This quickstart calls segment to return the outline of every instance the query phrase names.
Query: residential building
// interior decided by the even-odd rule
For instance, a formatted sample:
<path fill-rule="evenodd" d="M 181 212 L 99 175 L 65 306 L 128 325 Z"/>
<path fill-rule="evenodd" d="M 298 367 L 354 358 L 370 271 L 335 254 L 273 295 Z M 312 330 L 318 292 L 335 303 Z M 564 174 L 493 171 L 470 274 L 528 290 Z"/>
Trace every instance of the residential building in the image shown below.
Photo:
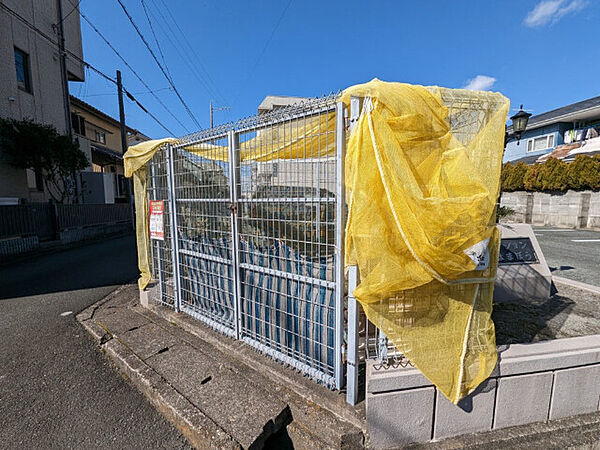
<path fill-rule="evenodd" d="M 119 203 L 128 201 L 129 191 L 129 181 L 124 177 L 123 154 L 121 139 L 120 122 L 84 101 L 71 95 L 71 113 L 74 137 L 79 141 L 80 147 L 86 154 L 91 162 L 90 170 L 81 173 L 81 182 L 82 202 L 87 203 Z M 150 139 L 138 130 L 126 127 L 128 145 L 133 145 Z"/>
<path fill-rule="evenodd" d="M 57 43 L 58 1 L 62 1 L 64 37 L 67 54 L 66 63 L 67 76 L 70 81 L 84 82 L 84 73 L 80 17 L 70 0 L 0 0 L 0 117 L 20 120 L 27 118 L 39 123 L 53 125 L 61 133 L 68 132 L 67 121 L 68 94 L 63 88 L 59 52 Z M 6 156 L 0 153 L 0 198 L 5 203 L 24 201 L 35 202 L 46 201 L 50 198 L 43 186 L 39 175 L 30 170 L 16 169 L 9 164 Z"/>
<path fill-rule="evenodd" d="M 532 116 L 529 120 L 527 128 L 523 134 L 519 143 L 512 141 L 507 144 L 505 152 L 504 161 L 522 161 L 528 164 L 545 161 L 551 153 L 553 157 L 570 161 L 578 154 L 595 154 L 600 153 L 600 141 L 598 137 L 600 130 L 600 95 L 540 114 Z"/>
<path fill-rule="evenodd" d="M 287 106 L 295 105 L 307 99 L 303 97 L 288 96 L 268 95 L 263 100 L 258 107 L 258 111 L 257 111 L 259 115 L 267 112 Z"/>

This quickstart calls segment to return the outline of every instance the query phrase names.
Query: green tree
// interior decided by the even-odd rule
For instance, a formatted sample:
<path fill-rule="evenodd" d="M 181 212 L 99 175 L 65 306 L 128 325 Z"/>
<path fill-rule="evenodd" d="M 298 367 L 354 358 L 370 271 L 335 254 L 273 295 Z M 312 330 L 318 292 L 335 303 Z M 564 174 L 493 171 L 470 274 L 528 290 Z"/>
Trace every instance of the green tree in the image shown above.
<path fill-rule="evenodd" d="M 42 125 L 29 120 L 0 119 L 0 148 L 8 157 L 12 166 L 22 169 L 31 169 L 42 175 L 46 189 L 56 202 L 61 203 L 73 196 L 71 186 L 73 182 L 72 177 L 75 171 L 83 170 L 90 164 L 85 155 L 80 149 L 78 142 L 73 142 L 69 136 L 59 134 L 52 125 Z"/>

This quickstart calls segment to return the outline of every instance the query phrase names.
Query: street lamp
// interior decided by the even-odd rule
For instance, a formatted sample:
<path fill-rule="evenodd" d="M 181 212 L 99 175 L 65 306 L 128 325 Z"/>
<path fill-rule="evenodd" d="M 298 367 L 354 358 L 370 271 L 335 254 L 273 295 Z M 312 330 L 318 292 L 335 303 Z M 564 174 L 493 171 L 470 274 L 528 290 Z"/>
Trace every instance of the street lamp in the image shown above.
<path fill-rule="evenodd" d="M 505 146 L 510 141 L 516 139 L 517 141 L 517 145 L 519 145 L 521 136 L 527 127 L 528 121 L 532 114 L 528 113 L 523 110 L 523 105 L 520 105 L 520 110 L 516 114 L 511 117 L 513 130 L 512 133 L 505 132 Z"/>

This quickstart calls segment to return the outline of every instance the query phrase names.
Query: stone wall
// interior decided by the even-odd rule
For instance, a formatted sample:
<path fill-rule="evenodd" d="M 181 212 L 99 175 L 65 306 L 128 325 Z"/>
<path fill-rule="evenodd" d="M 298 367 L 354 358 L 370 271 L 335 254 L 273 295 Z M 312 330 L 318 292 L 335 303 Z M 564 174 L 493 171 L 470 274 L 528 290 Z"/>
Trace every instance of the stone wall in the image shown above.
<path fill-rule="evenodd" d="M 551 420 L 600 410 L 600 335 L 546 341 L 530 344 L 516 344 L 504 349 L 499 348 L 499 361 L 490 378 L 456 406 L 449 401 L 414 367 L 380 368 L 378 364 L 368 363 L 366 405 L 367 428 L 370 448 L 394 448 L 417 442 L 425 442 L 463 434 L 484 431 L 517 425 Z"/>
<path fill-rule="evenodd" d="M 521 192 L 507 192 L 502 194 L 501 205 L 512 209 L 516 212 L 511 216 L 501 221 L 506 222 L 517 222 L 548 226 L 572 228 L 600 228 L 600 192 L 582 191 L 583 192 L 569 191 L 563 193 L 553 194 L 537 192 L 533 193 Z"/>

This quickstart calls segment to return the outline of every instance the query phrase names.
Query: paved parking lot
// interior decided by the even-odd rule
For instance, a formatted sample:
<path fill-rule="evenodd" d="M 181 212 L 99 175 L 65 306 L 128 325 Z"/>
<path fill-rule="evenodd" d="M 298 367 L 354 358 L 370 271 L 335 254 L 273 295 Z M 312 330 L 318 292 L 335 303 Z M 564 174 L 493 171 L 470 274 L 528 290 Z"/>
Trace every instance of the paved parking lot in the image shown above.
<path fill-rule="evenodd" d="M 600 286 L 600 231 L 564 229 L 545 227 L 534 227 L 534 231 L 549 266 L 553 274 L 559 276 L 593 285 Z"/>

